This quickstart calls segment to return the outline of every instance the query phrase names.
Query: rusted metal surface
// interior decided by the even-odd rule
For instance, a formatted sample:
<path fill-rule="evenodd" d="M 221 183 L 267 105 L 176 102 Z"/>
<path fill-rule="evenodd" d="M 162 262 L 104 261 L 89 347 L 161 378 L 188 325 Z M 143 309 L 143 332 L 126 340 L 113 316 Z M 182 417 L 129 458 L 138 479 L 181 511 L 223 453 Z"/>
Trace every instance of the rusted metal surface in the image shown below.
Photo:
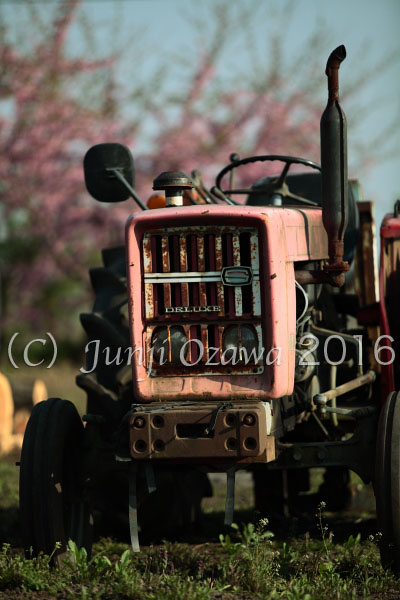
<path fill-rule="evenodd" d="M 239 234 L 233 234 L 232 239 L 233 261 L 233 266 L 237 266 L 241 265 L 240 246 Z M 235 314 L 238 316 L 242 316 L 242 287 L 236 286 L 234 290 Z"/>
<path fill-rule="evenodd" d="M 145 273 L 151 273 L 153 269 L 151 239 L 145 237 L 143 244 L 143 268 Z M 145 304 L 145 313 L 148 319 L 154 317 L 154 307 L 153 286 L 150 284 L 144 284 Z"/>
<path fill-rule="evenodd" d="M 244 459 L 248 462 L 268 462 L 275 459 L 275 443 L 271 444 L 268 438 L 271 428 L 271 411 L 269 403 L 257 403 L 218 405 L 218 403 L 197 405 L 189 403 L 185 406 L 175 405 L 153 405 L 148 409 L 139 407 L 130 419 L 130 439 L 131 457 L 140 460 L 170 460 L 183 458 L 210 459 Z"/>
<path fill-rule="evenodd" d="M 222 248 L 222 236 L 217 234 L 215 236 L 215 250 L 216 270 L 222 272 L 223 265 Z M 225 316 L 224 293 L 223 286 L 222 282 L 217 282 L 216 286 L 217 290 L 217 300 L 218 304 L 221 308 L 221 317 Z"/>
<path fill-rule="evenodd" d="M 233 266 L 233 255 L 232 240 L 233 234 L 229 233 L 224 236 L 223 241 L 225 246 L 226 262 L 226 266 Z M 234 290 L 230 287 L 228 288 L 224 288 L 224 294 L 227 299 L 228 308 L 227 311 L 230 318 L 234 318 L 235 314 L 234 295 Z"/>
<path fill-rule="evenodd" d="M 170 270 L 169 250 L 168 243 L 168 236 L 162 236 L 161 242 L 162 260 L 162 264 L 163 272 L 169 272 Z M 164 299 L 164 303 L 165 307 L 171 307 L 171 285 L 172 284 L 168 283 L 163 284 Z"/>
<path fill-rule="evenodd" d="M 201 339 L 203 346 L 204 350 L 202 358 L 202 362 L 205 363 L 209 360 L 209 347 L 208 332 L 207 325 L 202 324 L 201 327 Z"/>
<path fill-rule="evenodd" d="M 339 83 L 338 74 L 340 66 L 342 62 L 346 57 L 346 51 L 345 46 L 341 45 L 334 50 L 330 55 L 327 62 L 325 74 L 327 75 L 328 79 L 328 85 L 329 99 L 332 103 L 339 100 Z"/>
<path fill-rule="evenodd" d="M 251 265 L 253 272 L 257 272 L 260 268 L 259 251 L 259 245 L 257 237 L 254 233 L 250 237 L 250 255 Z M 252 290 L 252 311 L 254 316 L 261 316 L 261 294 L 260 281 L 253 281 Z"/>
<path fill-rule="evenodd" d="M 304 285 L 324 283 L 335 285 L 341 287 L 345 282 L 345 273 L 342 273 L 335 275 L 335 280 L 333 283 L 331 273 L 325 271 L 317 270 L 295 270 L 295 276 L 296 280 L 299 284 Z"/>
<path fill-rule="evenodd" d="M 204 239 L 204 235 L 197 235 L 197 250 L 198 272 L 205 272 L 205 256 Z M 199 283 L 199 300 L 200 306 L 207 306 L 206 284 L 204 283 Z"/>
<path fill-rule="evenodd" d="M 191 255 L 191 271 L 199 271 L 198 267 L 197 248 L 197 241 L 195 233 L 189 235 L 189 240 Z M 193 305 L 199 306 L 200 300 L 199 285 L 195 283 L 192 288 L 192 297 Z"/>
<path fill-rule="evenodd" d="M 179 237 L 179 254 L 180 272 L 187 272 L 187 255 L 186 238 L 181 234 Z M 187 283 L 181 283 L 181 290 L 182 306 L 189 306 L 189 287 Z"/>
<path fill-rule="evenodd" d="M 153 318 L 157 320 L 174 319 L 174 313 L 181 312 L 184 318 L 193 319 L 193 313 L 199 312 L 196 307 L 218 307 L 218 317 L 226 316 L 232 319 L 239 317 L 247 318 L 254 314 L 250 300 L 252 295 L 257 317 L 261 314 L 260 302 L 259 265 L 259 245 L 258 234 L 254 229 L 225 227 L 219 229 L 220 236 L 214 234 L 215 227 L 191 228 L 172 227 L 144 235 L 145 253 L 148 243 L 148 236 L 152 241 L 152 262 L 155 266 L 162 261 L 162 273 L 156 267 L 152 273 L 145 272 L 145 285 L 152 284 L 155 291 L 163 284 L 164 309 L 174 310 L 163 310 L 161 297 L 158 303 L 158 310 L 153 312 Z M 224 268 L 239 266 L 245 263 L 252 272 L 248 289 L 239 285 L 225 286 L 222 277 Z M 162 254 L 162 260 L 158 257 L 158 253 Z M 181 307 L 188 307 L 184 312 Z"/>

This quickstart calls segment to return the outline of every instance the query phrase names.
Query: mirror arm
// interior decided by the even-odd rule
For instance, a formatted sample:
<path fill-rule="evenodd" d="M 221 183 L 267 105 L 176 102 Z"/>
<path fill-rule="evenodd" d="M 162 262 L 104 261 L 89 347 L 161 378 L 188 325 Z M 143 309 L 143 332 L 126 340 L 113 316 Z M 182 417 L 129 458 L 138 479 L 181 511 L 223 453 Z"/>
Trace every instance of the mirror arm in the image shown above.
<path fill-rule="evenodd" d="M 116 168 L 107 168 L 106 171 L 113 174 L 125 187 L 129 192 L 132 197 L 140 207 L 144 210 L 148 210 L 148 208 L 143 202 L 132 187 L 125 178 L 120 171 Z"/>

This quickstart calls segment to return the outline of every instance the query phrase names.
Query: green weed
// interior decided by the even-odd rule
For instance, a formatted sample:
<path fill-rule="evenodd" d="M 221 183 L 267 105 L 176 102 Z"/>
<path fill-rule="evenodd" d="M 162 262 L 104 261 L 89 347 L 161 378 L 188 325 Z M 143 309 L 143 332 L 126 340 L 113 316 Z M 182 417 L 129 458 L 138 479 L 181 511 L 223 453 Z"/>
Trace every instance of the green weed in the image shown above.
<path fill-rule="evenodd" d="M 3 544 L 0 554 L 0 600 L 7 598 L 15 591 L 24 598 L 57 597 L 85 600 L 215 600 L 263 599 L 270 600 L 318 600 L 322 598 L 340 600 L 353 600 L 360 598 L 394 598 L 400 596 L 400 580 L 381 568 L 378 549 L 379 533 L 364 541 L 359 533 L 351 535 L 342 543 L 338 543 L 326 523 L 323 503 L 315 513 L 319 535 L 312 537 L 308 533 L 302 538 L 291 536 L 282 541 L 275 540 L 266 518 L 253 523 L 233 525 L 230 532 L 219 535 L 219 543 L 195 544 L 165 542 L 158 546 L 150 546 L 135 555 L 127 545 L 105 537 L 95 544 L 91 558 L 73 542 L 69 542 L 65 559 L 62 568 L 51 567 L 51 556 L 26 557 L 21 551 L 13 550 L 9 544 Z"/>

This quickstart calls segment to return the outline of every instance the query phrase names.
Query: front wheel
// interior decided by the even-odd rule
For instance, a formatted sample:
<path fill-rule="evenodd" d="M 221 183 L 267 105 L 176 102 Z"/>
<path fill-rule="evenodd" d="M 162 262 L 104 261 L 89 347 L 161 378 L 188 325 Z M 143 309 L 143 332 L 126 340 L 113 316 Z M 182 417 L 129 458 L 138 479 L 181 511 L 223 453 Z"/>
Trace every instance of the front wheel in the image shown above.
<path fill-rule="evenodd" d="M 65 556 L 68 540 L 72 539 L 80 548 L 84 546 L 90 555 L 93 524 L 88 504 L 84 496 L 84 488 L 81 479 L 84 428 L 76 408 L 71 402 L 57 398 L 51 398 L 35 406 L 27 426 L 22 447 L 20 471 L 20 520 L 24 545 L 28 552 L 31 547 L 35 555 L 42 551 L 49 555 L 53 553 L 53 562 L 61 564 Z M 55 550 L 57 542 L 60 546 Z"/>

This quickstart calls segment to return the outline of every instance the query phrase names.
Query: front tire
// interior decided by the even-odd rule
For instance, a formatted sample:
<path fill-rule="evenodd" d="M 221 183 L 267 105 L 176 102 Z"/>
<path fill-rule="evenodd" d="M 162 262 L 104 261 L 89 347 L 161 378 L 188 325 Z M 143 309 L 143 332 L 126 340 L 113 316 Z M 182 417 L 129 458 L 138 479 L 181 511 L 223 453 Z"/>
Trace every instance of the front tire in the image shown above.
<path fill-rule="evenodd" d="M 51 398 L 35 406 L 27 426 L 22 447 L 20 471 L 20 518 L 24 547 L 29 552 L 31 547 L 35 555 L 41 552 L 53 556 L 53 563 L 61 564 L 66 554 L 68 539 L 73 540 L 79 548 L 85 547 L 90 555 L 92 535 L 92 520 L 88 504 L 84 496 L 84 489 L 81 479 L 84 428 L 76 408 L 71 402 L 57 398 Z M 57 542 L 61 546 L 55 551 Z"/>

